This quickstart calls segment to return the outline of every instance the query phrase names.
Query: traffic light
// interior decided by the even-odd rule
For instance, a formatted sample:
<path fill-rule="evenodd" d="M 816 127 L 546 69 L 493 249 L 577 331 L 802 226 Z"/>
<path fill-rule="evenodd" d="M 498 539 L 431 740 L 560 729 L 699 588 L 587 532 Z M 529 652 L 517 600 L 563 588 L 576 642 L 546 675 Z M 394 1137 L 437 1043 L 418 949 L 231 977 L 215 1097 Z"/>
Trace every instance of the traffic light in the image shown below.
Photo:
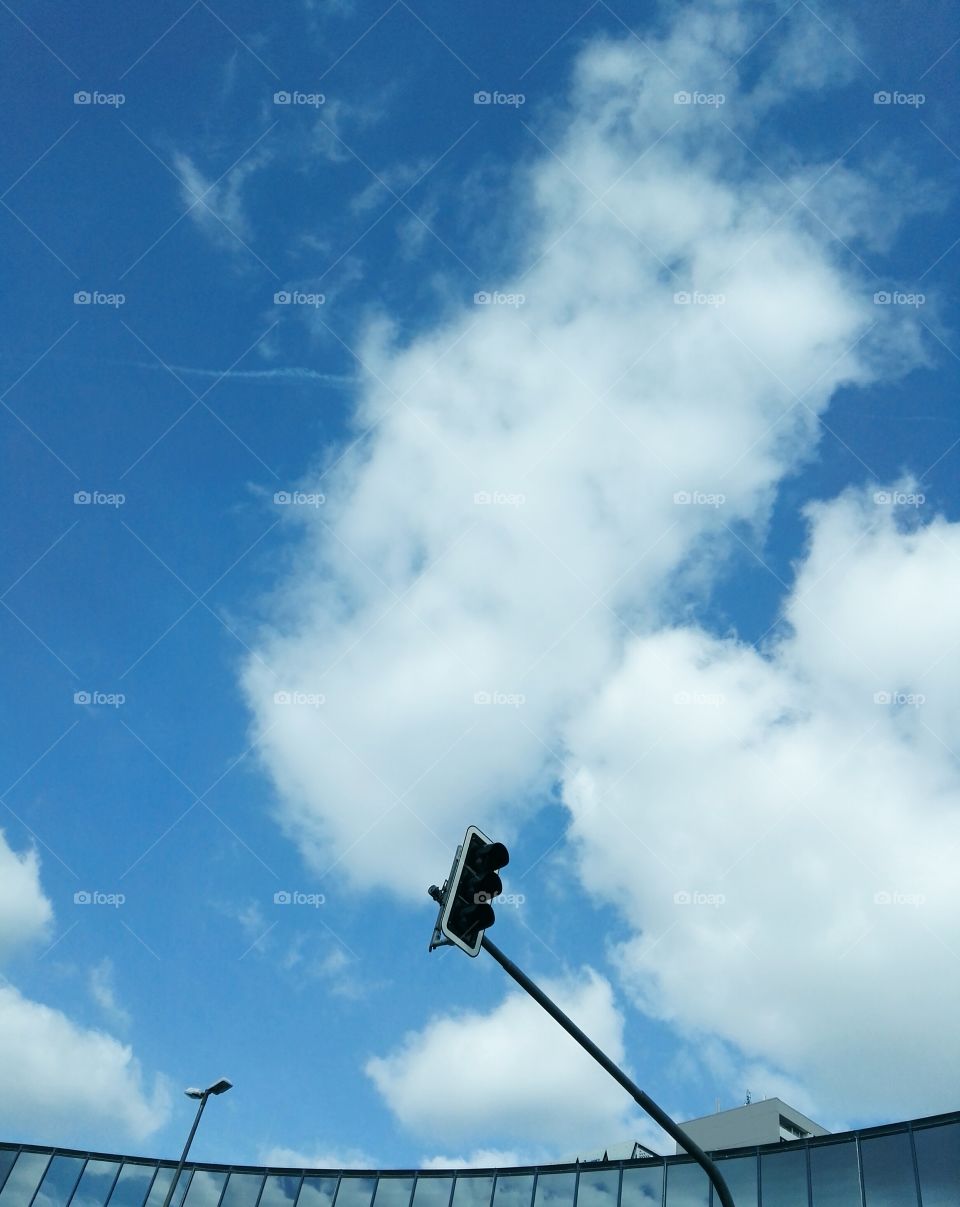
<path fill-rule="evenodd" d="M 508 849 L 500 842 L 492 842 L 476 826 L 470 826 L 467 830 L 443 898 L 439 929 L 446 938 L 474 957 L 479 953 L 484 930 L 493 925 L 495 918 L 492 900 L 502 892 L 502 883 L 497 871 L 509 863 Z"/>

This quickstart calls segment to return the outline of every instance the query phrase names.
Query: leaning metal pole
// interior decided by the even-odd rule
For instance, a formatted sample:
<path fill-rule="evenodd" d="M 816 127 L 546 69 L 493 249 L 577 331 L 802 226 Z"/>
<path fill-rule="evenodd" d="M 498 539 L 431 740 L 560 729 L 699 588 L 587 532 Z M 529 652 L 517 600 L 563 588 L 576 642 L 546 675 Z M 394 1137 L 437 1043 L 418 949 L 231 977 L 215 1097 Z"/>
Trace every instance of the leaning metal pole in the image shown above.
<path fill-rule="evenodd" d="M 540 1005 L 630 1094 L 640 1107 L 658 1123 L 705 1171 L 723 1207 L 735 1207 L 729 1188 L 716 1164 L 652 1099 L 624 1074 L 622 1070 L 514 963 L 484 935 L 481 945 L 525 991 Z"/>
<path fill-rule="evenodd" d="M 163 1207 L 170 1207 L 175 1192 L 182 1172 L 194 1137 L 207 1100 L 208 1095 L 204 1093 L 201 1098 L 199 1106 L 194 1121 L 172 1180 L 165 1197 Z"/>

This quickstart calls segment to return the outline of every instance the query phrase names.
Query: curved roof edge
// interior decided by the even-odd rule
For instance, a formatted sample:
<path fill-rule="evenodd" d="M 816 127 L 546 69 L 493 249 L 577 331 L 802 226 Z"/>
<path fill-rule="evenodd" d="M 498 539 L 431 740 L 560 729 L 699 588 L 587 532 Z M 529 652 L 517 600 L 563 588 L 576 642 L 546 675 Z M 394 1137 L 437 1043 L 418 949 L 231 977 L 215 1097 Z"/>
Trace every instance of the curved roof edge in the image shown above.
<path fill-rule="evenodd" d="M 406 1168 L 292 1167 L 199 1162 L 187 1160 L 185 1169 L 261 1174 L 320 1175 L 376 1178 L 385 1176 L 460 1177 L 571 1171 L 579 1168 L 606 1169 L 645 1167 L 687 1162 L 691 1159 L 682 1153 L 645 1158 L 598 1161 L 570 1161 L 551 1164 L 483 1167 Z M 960 1109 L 945 1113 L 783 1142 L 712 1151 L 713 1155 L 723 1157 L 759 1152 L 778 1151 L 787 1143 L 791 1147 L 821 1147 L 852 1139 L 917 1129 L 960 1121 Z M 114 1153 L 13 1141 L 0 1141 L 0 1148 L 104 1160 L 176 1167 L 177 1159 Z"/>

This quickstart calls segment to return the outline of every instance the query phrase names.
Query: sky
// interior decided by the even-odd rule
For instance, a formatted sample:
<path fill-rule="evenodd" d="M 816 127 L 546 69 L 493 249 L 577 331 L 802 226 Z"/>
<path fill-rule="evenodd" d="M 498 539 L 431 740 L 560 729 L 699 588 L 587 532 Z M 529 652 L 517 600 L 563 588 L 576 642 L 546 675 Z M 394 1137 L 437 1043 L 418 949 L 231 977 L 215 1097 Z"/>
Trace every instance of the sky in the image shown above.
<path fill-rule="evenodd" d="M 671 1151 L 646 1116 L 487 957 L 427 948 L 437 911 L 426 888 L 442 881 L 470 823 L 511 850 L 492 938 L 677 1120 L 777 1094 L 833 1131 L 956 1109 L 960 928 L 955 869 L 960 831 L 958 268 L 958 10 L 942 0 L 655 4 L 568 0 L 518 10 L 508 2 L 161 0 L 140 9 L 3 0 L 2 240 L 7 268 L 1 346 L 4 712 L 0 778 L 0 1133 L 3 1139 L 175 1157 L 194 1113 L 182 1089 L 228 1076 L 236 1086 L 207 1109 L 192 1152 L 198 1161 L 413 1168 L 561 1160 L 631 1138 Z"/>

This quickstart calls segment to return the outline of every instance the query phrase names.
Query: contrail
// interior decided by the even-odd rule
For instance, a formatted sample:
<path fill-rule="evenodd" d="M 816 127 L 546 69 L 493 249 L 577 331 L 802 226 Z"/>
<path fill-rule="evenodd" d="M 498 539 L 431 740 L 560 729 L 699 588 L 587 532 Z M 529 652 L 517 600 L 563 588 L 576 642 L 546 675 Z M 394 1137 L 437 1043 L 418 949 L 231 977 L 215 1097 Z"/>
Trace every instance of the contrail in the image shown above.
<path fill-rule="evenodd" d="M 167 365 L 158 361 L 148 362 L 109 359 L 96 363 L 153 370 L 166 369 L 180 375 L 230 380 L 244 380 L 309 381 L 331 386 L 341 386 L 357 384 L 360 379 L 355 376 L 329 373 L 298 366 L 287 366 L 259 369 L 232 369 L 224 371 L 180 365 Z M 10 356 L 0 353 L 0 360 L 10 360 Z M 69 357 L 69 363 L 83 363 Z"/>
<path fill-rule="evenodd" d="M 158 362 L 121 362 L 132 367 L 157 370 L 166 368 L 178 374 L 208 378 L 239 379 L 258 379 L 320 382 L 329 385 L 346 385 L 356 383 L 358 379 L 353 376 L 327 373 L 303 367 L 291 366 L 250 370 L 231 369 L 226 371 L 177 365 L 165 365 Z"/>

